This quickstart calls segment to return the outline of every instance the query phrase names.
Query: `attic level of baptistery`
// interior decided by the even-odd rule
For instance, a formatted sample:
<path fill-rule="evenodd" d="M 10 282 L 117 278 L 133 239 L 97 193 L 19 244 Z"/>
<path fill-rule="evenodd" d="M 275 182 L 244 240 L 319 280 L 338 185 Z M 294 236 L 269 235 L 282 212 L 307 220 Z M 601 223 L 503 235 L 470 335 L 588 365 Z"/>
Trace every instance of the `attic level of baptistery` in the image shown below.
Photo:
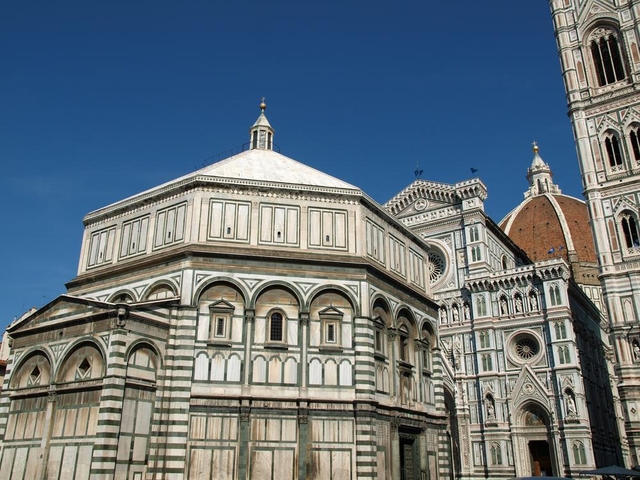
<path fill-rule="evenodd" d="M 273 129 L 266 117 L 262 103 L 260 116 L 250 129 L 251 148 L 221 161 L 88 214 L 84 219 L 85 229 L 78 272 L 79 277 L 100 275 L 106 277 L 115 272 L 114 267 L 153 262 L 183 253 L 257 258 L 261 256 L 278 257 L 307 262 L 337 262 L 370 265 L 391 275 L 411 288 L 424 293 L 429 289 L 427 252 L 420 238 L 356 186 L 329 175 L 273 150 Z M 271 135 L 264 144 L 259 139 L 263 131 Z M 258 134 L 255 149 L 252 143 Z"/>
<path fill-rule="evenodd" d="M 534 144 L 534 158 L 527 174 L 529 185 L 524 201 L 506 215 L 499 225 L 512 240 L 524 250 L 533 261 L 542 261 L 560 257 L 571 263 L 579 262 L 596 263 L 595 248 L 590 228 L 588 210 L 585 202 L 573 197 L 561 194 L 560 188 L 553 183 L 551 167 L 540 157 L 538 146 Z"/>

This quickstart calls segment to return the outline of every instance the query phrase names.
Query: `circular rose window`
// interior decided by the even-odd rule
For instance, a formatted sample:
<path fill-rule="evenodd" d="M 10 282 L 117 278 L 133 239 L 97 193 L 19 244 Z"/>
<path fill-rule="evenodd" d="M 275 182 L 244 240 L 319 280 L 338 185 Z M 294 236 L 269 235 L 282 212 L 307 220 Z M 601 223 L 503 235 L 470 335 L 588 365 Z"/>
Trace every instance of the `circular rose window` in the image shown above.
<path fill-rule="evenodd" d="M 445 271 L 445 262 L 444 257 L 439 253 L 434 251 L 428 252 L 429 268 L 429 276 L 430 284 L 436 283 L 443 275 Z"/>
<path fill-rule="evenodd" d="M 527 361 L 537 356 L 540 352 L 540 345 L 537 339 L 532 335 L 527 333 L 523 333 L 516 336 L 513 343 L 513 347 L 516 355 L 520 360 Z"/>

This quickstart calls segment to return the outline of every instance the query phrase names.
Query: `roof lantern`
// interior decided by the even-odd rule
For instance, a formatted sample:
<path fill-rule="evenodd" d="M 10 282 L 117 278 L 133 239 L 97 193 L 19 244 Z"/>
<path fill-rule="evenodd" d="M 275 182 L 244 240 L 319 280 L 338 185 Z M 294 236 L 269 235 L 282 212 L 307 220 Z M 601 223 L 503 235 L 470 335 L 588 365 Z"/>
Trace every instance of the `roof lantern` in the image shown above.
<path fill-rule="evenodd" d="M 266 105 L 264 96 L 260 104 L 261 113 L 258 118 L 250 129 L 250 149 L 273 150 L 273 139 L 275 131 L 271 126 L 265 115 Z"/>
<path fill-rule="evenodd" d="M 561 194 L 561 191 L 559 187 L 553 183 L 552 172 L 548 164 L 544 162 L 539 153 L 539 149 L 537 142 L 533 141 L 533 148 L 534 156 L 531 166 L 528 170 L 526 179 L 529 181 L 529 190 L 525 194 L 525 198 L 546 194 Z"/>

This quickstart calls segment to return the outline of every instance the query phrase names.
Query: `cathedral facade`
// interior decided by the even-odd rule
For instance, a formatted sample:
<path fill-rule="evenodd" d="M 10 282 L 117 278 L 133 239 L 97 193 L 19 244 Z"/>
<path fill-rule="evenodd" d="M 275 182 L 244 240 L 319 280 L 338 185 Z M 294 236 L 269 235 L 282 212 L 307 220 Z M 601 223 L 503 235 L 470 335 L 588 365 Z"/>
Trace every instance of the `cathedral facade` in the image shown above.
<path fill-rule="evenodd" d="M 599 310 L 573 279 L 571 265 L 563 257 L 534 262 L 483 212 L 487 189 L 478 178 L 452 185 L 417 180 L 383 206 L 356 187 L 277 153 L 272 128 L 263 112 L 251 128 L 248 148 L 234 156 L 86 215 L 78 274 L 68 285 L 68 293 L 17 320 L 8 329 L 11 347 L 0 403 L 0 478 L 182 479 L 455 479 L 507 478 L 532 474 L 567 475 L 599 465 L 620 462 L 623 444 L 617 424 L 617 393 L 611 382 L 610 349 Z"/>
<path fill-rule="evenodd" d="M 637 464 L 640 457 L 640 186 L 640 40 L 640 6 L 637 2 L 616 0 L 551 0 L 550 3 L 571 119 L 576 142 L 585 196 L 588 205 L 603 293 L 615 357 L 626 432 L 628 438 L 632 464 Z"/>

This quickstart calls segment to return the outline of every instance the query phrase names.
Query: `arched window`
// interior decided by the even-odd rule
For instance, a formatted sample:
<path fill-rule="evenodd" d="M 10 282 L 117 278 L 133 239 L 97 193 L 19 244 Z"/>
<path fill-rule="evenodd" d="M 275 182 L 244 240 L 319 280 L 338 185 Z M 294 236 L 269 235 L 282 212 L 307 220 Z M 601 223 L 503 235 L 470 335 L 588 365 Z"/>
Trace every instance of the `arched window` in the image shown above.
<path fill-rule="evenodd" d="M 481 317 L 482 316 L 486 316 L 487 313 L 486 302 L 484 295 L 479 295 L 477 298 L 476 306 L 477 316 Z"/>
<path fill-rule="evenodd" d="M 555 322 L 555 329 L 556 339 L 566 339 L 567 337 L 566 325 L 565 325 L 564 321 L 557 321 L 559 322 Z"/>
<path fill-rule="evenodd" d="M 400 360 L 407 363 L 410 363 L 409 352 L 409 334 L 408 330 L 405 326 L 401 326 L 399 330 L 399 336 L 398 334 L 399 344 L 399 350 L 398 352 Z"/>
<path fill-rule="evenodd" d="M 471 248 L 471 254 L 473 263 L 481 260 L 481 251 L 479 246 L 476 246 Z"/>
<path fill-rule="evenodd" d="M 489 348 L 490 346 L 490 339 L 489 332 L 487 331 L 483 331 L 478 333 L 479 337 L 480 348 Z"/>
<path fill-rule="evenodd" d="M 625 243 L 627 248 L 635 248 L 640 247 L 640 239 L 638 231 L 638 223 L 633 213 L 629 211 L 624 211 L 621 215 L 621 225 L 624 237 Z"/>
<path fill-rule="evenodd" d="M 614 31 L 608 28 L 598 28 L 592 34 L 590 40 L 590 47 L 592 59 L 599 86 L 602 86 L 617 82 L 625 78 L 625 72 L 623 64 L 618 40 Z"/>
<path fill-rule="evenodd" d="M 562 364 L 566 364 L 570 363 L 569 347 L 567 346 L 561 346 L 559 347 L 558 348 L 558 353 L 559 363 Z"/>
<path fill-rule="evenodd" d="M 550 296 L 550 302 L 551 306 L 556 306 L 561 304 L 562 303 L 559 286 L 557 285 L 552 285 L 549 290 Z"/>
<path fill-rule="evenodd" d="M 573 445 L 573 452 L 575 463 L 578 465 L 585 465 L 587 462 L 586 457 L 586 453 L 585 448 L 583 443 L 579 441 L 575 441 Z"/>
<path fill-rule="evenodd" d="M 501 465 L 502 463 L 502 452 L 499 444 L 497 443 L 492 443 L 490 448 L 491 454 L 491 459 L 492 465 Z"/>
<path fill-rule="evenodd" d="M 482 366 L 482 370 L 486 372 L 487 371 L 493 371 L 492 358 L 490 354 L 485 354 L 481 356 Z"/>
<path fill-rule="evenodd" d="M 434 334 L 427 324 L 425 323 L 422 328 L 422 367 L 424 373 L 431 373 L 432 369 L 432 346 L 435 342 Z"/>
<path fill-rule="evenodd" d="M 469 228 L 470 238 L 470 242 L 474 242 L 479 240 L 479 235 L 478 228 L 477 226 L 473 226 Z"/>
<path fill-rule="evenodd" d="M 605 143 L 605 148 L 609 165 L 612 171 L 617 171 L 622 169 L 623 163 L 623 159 L 619 141 L 618 136 L 614 133 L 608 132 L 605 138 L 604 145 Z"/>
<path fill-rule="evenodd" d="M 634 158 L 638 162 L 640 162 L 640 125 L 634 124 L 629 132 L 629 136 Z"/>
<path fill-rule="evenodd" d="M 282 314 L 278 312 L 275 312 L 270 315 L 269 330 L 269 341 L 276 342 L 280 342 L 284 341 L 284 320 Z"/>
<path fill-rule="evenodd" d="M 504 270 L 508 269 L 508 262 L 507 257 L 506 255 L 502 255 L 501 260 L 502 269 Z"/>

